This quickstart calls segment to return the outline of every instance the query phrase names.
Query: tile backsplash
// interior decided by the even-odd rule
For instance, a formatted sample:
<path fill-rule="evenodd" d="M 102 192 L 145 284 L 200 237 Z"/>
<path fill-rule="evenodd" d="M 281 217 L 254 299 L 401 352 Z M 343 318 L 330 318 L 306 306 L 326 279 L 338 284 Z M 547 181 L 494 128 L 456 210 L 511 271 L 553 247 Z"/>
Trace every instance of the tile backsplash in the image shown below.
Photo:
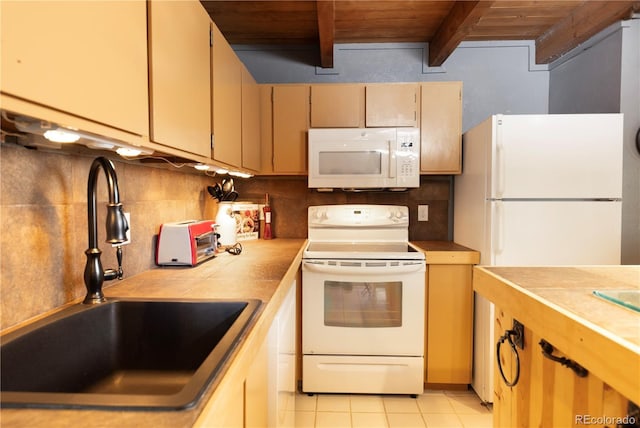
<path fill-rule="evenodd" d="M 97 155 L 74 154 L 33 150 L 2 143 L 0 151 L 0 330 L 85 296 L 83 277 L 88 242 L 87 219 L 87 182 L 90 165 Z M 420 188 L 405 192 L 321 193 L 307 188 L 306 177 L 258 177 L 234 180 L 241 200 L 263 203 L 265 193 L 269 193 L 274 215 L 273 231 L 276 238 L 305 238 L 307 233 L 307 207 L 311 205 L 353 203 L 390 204 L 407 205 L 410 209 L 410 240 L 447 240 L 450 191 L 450 178 L 422 176 Z M 191 219 L 215 219 L 218 205 L 205 188 L 223 179 L 174 169 L 160 168 L 137 162 L 124 161 L 114 154 L 113 160 L 118 178 L 121 199 L 125 212 L 131 212 L 132 243 L 124 247 L 123 269 L 126 277 L 154 268 L 155 243 L 161 223 Z M 117 267 L 115 250 L 105 243 L 104 221 L 108 197 L 105 176 L 101 171 L 98 180 L 98 240 L 104 268 Z M 429 222 L 417 222 L 417 204 L 429 204 Z"/>
<path fill-rule="evenodd" d="M 83 275 L 86 258 L 84 252 L 88 246 L 87 211 L 87 183 L 90 166 L 95 157 L 62 153 L 37 151 L 4 144 L 0 146 L 0 328 L 5 328 L 84 296 L 86 291 L 84 286 Z M 155 241 L 161 223 L 189 219 L 215 218 L 217 203 L 206 193 L 206 186 L 213 181 L 210 177 L 143 165 L 137 162 L 124 162 L 116 155 L 112 158 L 117 173 L 121 199 L 125 212 L 131 212 L 132 243 L 123 247 L 123 268 L 126 277 L 154 268 Z M 117 267 L 115 250 L 105 243 L 104 222 L 108 197 L 104 173 L 99 170 L 98 185 L 98 245 L 102 252 L 102 264 L 105 269 Z"/>
<path fill-rule="evenodd" d="M 272 229 L 275 237 L 286 238 L 305 238 L 307 234 L 307 207 L 312 205 L 339 204 L 383 204 L 408 206 L 410 219 L 409 240 L 448 240 L 449 232 L 449 206 L 451 183 L 450 176 L 421 176 L 420 187 L 401 192 L 347 192 L 339 191 L 323 193 L 307 187 L 307 178 L 300 176 L 280 177 L 255 177 L 244 180 L 236 180 L 236 186 L 241 199 L 257 203 L 264 203 L 264 196 L 268 191 L 272 210 L 273 224 Z M 429 222 L 417 222 L 418 205 L 429 204 Z"/>

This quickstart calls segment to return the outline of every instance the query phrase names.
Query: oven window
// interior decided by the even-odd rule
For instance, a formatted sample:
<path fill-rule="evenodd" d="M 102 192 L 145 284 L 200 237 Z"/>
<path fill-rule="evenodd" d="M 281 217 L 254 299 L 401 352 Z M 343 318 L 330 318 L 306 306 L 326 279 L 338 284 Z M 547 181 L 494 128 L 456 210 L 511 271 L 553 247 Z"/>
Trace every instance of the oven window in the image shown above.
<path fill-rule="evenodd" d="M 321 151 L 319 154 L 319 173 L 322 175 L 380 175 L 382 170 L 382 153 L 378 151 Z"/>
<path fill-rule="evenodd" d="M 324 322 L 326 326 L 371 328 L 382 327 L 402 327 L 402 281 L 380 282 L 358 282 L 324 281 Z"/>

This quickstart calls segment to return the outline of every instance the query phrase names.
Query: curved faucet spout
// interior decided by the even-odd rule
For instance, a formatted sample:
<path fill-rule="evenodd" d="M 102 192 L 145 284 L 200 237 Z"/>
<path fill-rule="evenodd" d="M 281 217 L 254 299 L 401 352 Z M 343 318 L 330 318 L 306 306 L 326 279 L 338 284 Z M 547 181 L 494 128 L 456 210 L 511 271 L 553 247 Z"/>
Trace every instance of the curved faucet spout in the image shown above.
<path fill-rule="evenodd" d="M 103 157 L 98 157 L 93 162 L 90 169 L 87 188 L 88 212 L 88 235 L 89 247 L 85 252 L 87 259 L 84 274 L 84 281 L 88 292 L 83 303 L 88 304 L 102 303 L 106 300 L 102 291 L 102 286 L 105 279 L 114 279 L 122 275 L 114 275 L 110 269 L 106 277 L 100 260 L 101 251 L 98 247 L 97 240 L 97 217 L 96 213 L 97 199 L 97 178 L 100 167 L 104 170 L 109 192 L 109 202 L 107 206 L 106 234 L 107 238 L 106 243 L 117 244 L 126 241 L 126 232 L 129 228 L 119 196 L 119 191 L 115 169 L 111 161 Z"/>

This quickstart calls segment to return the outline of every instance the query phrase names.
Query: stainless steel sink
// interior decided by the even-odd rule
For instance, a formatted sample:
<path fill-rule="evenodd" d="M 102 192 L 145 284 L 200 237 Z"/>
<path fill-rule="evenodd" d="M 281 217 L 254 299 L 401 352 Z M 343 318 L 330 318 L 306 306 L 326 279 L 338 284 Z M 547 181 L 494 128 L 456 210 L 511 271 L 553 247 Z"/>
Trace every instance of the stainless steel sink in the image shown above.
<path fill-rule="evenodd" d="M 185 409 L 195 405 L 208 386 L 216 383 L 222 368 L 244 337 L 247 328 L 260 306 L 260 300 L 172 301 L 154 300 L 112 299 L 106 303 L 92 306 L 76 305 L 2 337 L 0 351 L 0 369 L 1 383 L 0 406 L 6 407 L 175 409 Z"/>

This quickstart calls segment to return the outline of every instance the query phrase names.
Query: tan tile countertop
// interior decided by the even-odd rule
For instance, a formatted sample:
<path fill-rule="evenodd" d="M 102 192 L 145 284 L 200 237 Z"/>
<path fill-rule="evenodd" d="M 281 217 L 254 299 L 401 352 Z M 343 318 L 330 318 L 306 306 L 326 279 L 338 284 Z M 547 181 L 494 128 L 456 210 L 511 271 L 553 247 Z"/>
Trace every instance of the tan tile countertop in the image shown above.
<path fill-rule="evenodd" d="M 301 262 L 304 239 L 275 239 L 269 241 L 259 240 L 242 242 L 243 252 L 238 256 L 223 253 L 193 268 L 181 267 L 166 267 L 153 269 L 116 283 L 112 283 L 104 289 L 106 297 L 217 299 L 239 299 L 256 298 L 262 300 L 263 304 L 244 341 L 237 349 L 234 355 L 223 370 L 225 374 L 215 388 L 210 387 L 195 408 L 183 411 L 131 411 L 56 409 L 1 409 L 0 420 L 3 427 L 67 427 L 72 426 L 95 427 L 187 427 L 193 425 L 204 409 L 207 402 L 216 400 L 217 392 L 226 383 L 241 381 L 252 360 L 258 346 L 265 338 L 271 324 L 290 286 L 296 278 Z"/>
<path fill-rule="evenodd" d="M 479 252 L 450 241 L 411 241 L 414 245 L 425 252 L 426 260 L 426 264 L 478 264 L 480 261 L 480 254 Z"/>

